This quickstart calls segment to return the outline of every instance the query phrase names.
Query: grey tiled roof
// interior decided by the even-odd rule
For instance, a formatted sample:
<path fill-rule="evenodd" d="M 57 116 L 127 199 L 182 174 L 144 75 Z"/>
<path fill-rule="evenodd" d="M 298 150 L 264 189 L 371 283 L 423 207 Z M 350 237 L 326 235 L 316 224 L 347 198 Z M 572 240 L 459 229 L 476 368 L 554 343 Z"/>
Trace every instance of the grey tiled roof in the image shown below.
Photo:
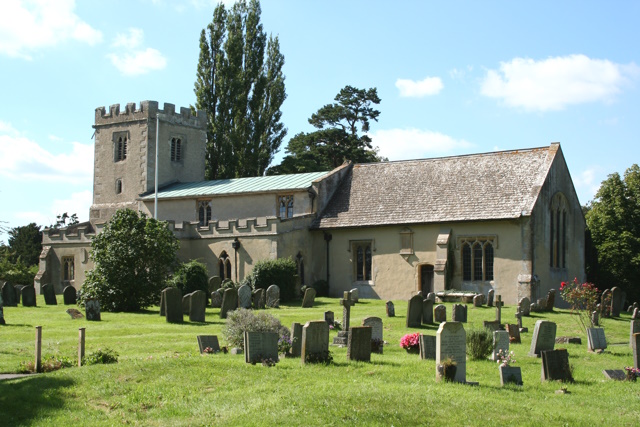
<path fill-rule="evenodd" d="M 334 228 L 402 224 L 428 223 L 515 218 L 530 215 L 559 145 L 554 143 L 549 147 L 430 159 L 363 164 L 356 164 L 337 190 L 324 212 L 312 223 L 312 228 Z"/>

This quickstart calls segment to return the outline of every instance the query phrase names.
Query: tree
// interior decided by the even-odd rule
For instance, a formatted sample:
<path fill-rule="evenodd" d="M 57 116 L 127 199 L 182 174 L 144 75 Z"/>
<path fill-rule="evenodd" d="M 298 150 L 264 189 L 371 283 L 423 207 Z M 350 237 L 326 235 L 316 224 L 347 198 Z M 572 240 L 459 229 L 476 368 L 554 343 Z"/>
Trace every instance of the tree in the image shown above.
<path fill-rule="evenodd" d="M 273 159 L 287 131 L 281 121 L 280 108 L 286 97 L 283 72 L 284 58 L 280 51 L 278 38 L 269 36 L 268 42 L 260 20 L 261 9 L 259 1 L 253 0 L 248 4 L 243 0 L 234 4 L 228 11 L 222 2 L 215 8 L 212 21 L 200 34 L 200 52 L 194 89 L 196 96 L 196 108 L 207 112 L 206 174 L 208 179 L 230 178 L 262 175 Z"/>
<path fill-rule="evenodd" d="M 208 279 L 207 270 L 205 265 L 195 260 L 191 260 L 191 261 L 181 264 L 173 276 L 170 280 L 171 285 L 180 289 L 183 295 L 193 292 L 197 290 L 201 290 L 208 294 Z"/>
<path fill-rule="evenodd" d="M 611 174 L 601 185 L 586 214 L 587 225 L 594 245 L 597 251 L 597 270 L 595 276 L 600 289 L 617 286 L 626 291 L 628 300 L 640 300 L 640 168 L 635 164 L 625 171 L 623 180 L 618 173 Z"/>
<path fill-rule="evenodd" d="M 75 225 L 79 223 L 78 217 L 75 213 L 70 216 L 65 212 L 56 216 L 57 220 L 55 224 L 52 224 L 49 228 L 57 229 L 66 227 L 71 225 Z"/>
<path fill-rule="evenodd" d="M 109 311 L 137 311 L 156 302 L 169 277 L 171 268 L 176 264 L 176 253 L 180 244 L 165 222 L 158 221 L 129 209 L 117 211 L 104 227 L 103 231 L 93 238 L 91 245 L 91 256 L 94 262 L 94 268 L 89 272 L 78 297 L 83 305 L 90 298 L 98 298 L 102 309 Z"/>
<path fill-rule="evenodd" d="M 28 266 L 37 265 L 39 261 L 39 256 L 42 250 L 42 233 L 39 226 L 34 223 L 27 224 L 29 225 L 12 228 L 9 232 L 9 236 L 8 241 L 11 254 L 10 259 L 12 263 L 16 263 L 20 260 L 24 265 Z"/>
<path fill-rule="evenodd" d="M 359 131 L 367 133 L 370 129 L 370 121 L 377 121 L 380 112 L 372 107 L 381 103 L 376 88 L 364 89 L 358 89 L 351 86 L 346 86 L 334 97 L 335 103 L 325 105 L 312 115 L 308 122 L 319 130 L 309 133 L 299 133 L 290 140 L 286 148 L 287 155 L 279 165 L 269 169 L 268 174 L 296 173 L 320 171 L 332 169 L 340 165 L 347 160 L 360 163 L 374 162 L 387 160 L 378 156 L 377 149 L 373 149 L 371 144 L 372 140 L 368 135 L 358 135 Z"/>

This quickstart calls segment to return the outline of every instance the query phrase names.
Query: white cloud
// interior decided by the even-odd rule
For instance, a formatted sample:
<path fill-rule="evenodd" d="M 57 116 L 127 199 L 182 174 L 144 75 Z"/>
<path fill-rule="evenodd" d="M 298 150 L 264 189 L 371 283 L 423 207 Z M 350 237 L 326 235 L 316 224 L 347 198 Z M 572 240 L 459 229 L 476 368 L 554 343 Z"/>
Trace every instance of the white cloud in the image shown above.
<path fill-rule="evenodd" d="M 402 97 L 423 97 L 437 94 L 442 90 L 444 86 L 441 79 L 438 77 L 427 77 L 420 81 L 415 81 L 407 79 L 398 79 L 395 84 L 399 90 Z"/>
<path fill-rule="evenodd" d="M 131 76 L 145 74 L 151 71 L 165 69 L 168 60 L 158 50 L 151 48 L 142 48 L 144 37 L 143 29 L 134 28 L 130 28 L 128 34 L 117 34 L 112 45 L 119 52 L 106 55 L 115 67 L 124 75 Z"/>
<path fill-rule="evenodd" d="M 465 79 L 467 73 L 471 73 L 473 70 L 473 66 L 468 65 L 466 69 L 462 69 L 454 68 L 453 69 L 449 71 L 449 74 L 452 79 L 463 80 Z"/>
<path fill-rule="evenodd" d="M 102 33 L 83 21 L 74 13 L 75 5 L 75 0 L 58 0 L 54 1 L 42 0 L 11 0 L 2 2 L 2 13 L 0 13 L 0 54 L 27 59 L 31 59 L 31 53 L 40 49 L 52 47 L 68 40 L 74 40 L 94 45 L 102 41 Z"/>
<path fill-rule="evenodd" d="M 34 222 L 39 225 L 46 226 L 54 224 L 57 219 L 57 215 L 67 212 L 70 215 L 76 213 L 80 222 L 87 221 L 89 214 L 89 210 L 92 203 L 92 192 L 87 190 L 73 193 L 66 199 L 54 199 L 49 206 L 39 211 L 18 211 L 13 214 L 17 222 L 24 224 Z"/>
<path fill-rule="evenodd" d="M 439 155 L 452 153 L 459 149 L 472 147 L 472 144 L 464 140 L 458 140 L 450 136 L 437 132 L 412 128 L 408 129 L 398 129 L 382 130 L 370 133 L 369 135 L 372 139 L 372 145 L 379 147 L 379 154 L 392 160 L 401 160 L 434 157 L 434 155 Z"/>
<path fill-rule="evenodd" d="M 503 100 L 507 106 L 522 107 L 527 110 L 542 111 L 561 110 L 569 105 L 600 101 L 607 102 L 611 101 L 633 77 L 640 73 L 640 69 L 633 63 L 627 65 L 617 64 L 607 60 L 591 59 L 584 55 L 571 55 L 563 57 L 555 57 L 539 61 L 523 58 L 515 58 L 508 62 L 501 62 L 499 70 L 489 70 L 482 84 L 481 93 L 486 96 Z"/>
<path fill-rule="evenodd" d="M 93 175 L 93 157 L 94 153 L 93 146 L 74 142 L 70 146 L 71 151 L 67 153 L 55 154 L 48 151 L 37 143 L 21 135 L 7 123 L 0 122 L 0 175 L 17 180 L 42 180 L 73 183 L 84 182 L 91 182 Z"/>
<path fill-rule="evenodd" d="M 572 174 L 573 181 L 580 198 L 581 203 L 584 204 L 593 199 L 601 184 L 604 174 L 602 167 L 598 166 L 590 166 L 576 174 Z"/>

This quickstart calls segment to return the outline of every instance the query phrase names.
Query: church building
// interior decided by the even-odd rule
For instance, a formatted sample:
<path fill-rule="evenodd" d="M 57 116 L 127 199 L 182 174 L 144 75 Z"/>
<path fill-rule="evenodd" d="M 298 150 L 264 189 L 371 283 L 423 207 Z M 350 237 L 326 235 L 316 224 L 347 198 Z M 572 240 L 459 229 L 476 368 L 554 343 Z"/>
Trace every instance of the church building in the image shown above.
<path fill-rule="evenodd" d="M 195 115 L 186 107 L 177 112 L 172 104 L 143 101 L 137 108 L 135 104 L 96 109 L 93 200 L 89 221 L 58 230 L 45 229 L 36 288 L 51 282 L 58 294 L 69 284 L 79 289 L 92 265 L 89 255 L 91 241 L 118 208 L 131 208 L 166 221 L 180 241 L 179 258 L 183 261 L 196 259 L 206 264 L 209 274 L 241 282 L 258 260 L 291 257 L 298 265 L 299 283 L 309 285 L 321 279 L 328 282 L 331 296 L 342 296 L 342 292 L 358 287 L 360 298 L 407 299 L 416 294 L 453 289 L 484 293 L 492 289 L 509 305 L 526 296 L 534 301 L 569 278 L 585 279 L 585 220 L 560 145 L 450 157 L 365 164 L 346 163 L 331 171 L 311 173 L 205 181 L 206 115 L 200 111 Z"/>

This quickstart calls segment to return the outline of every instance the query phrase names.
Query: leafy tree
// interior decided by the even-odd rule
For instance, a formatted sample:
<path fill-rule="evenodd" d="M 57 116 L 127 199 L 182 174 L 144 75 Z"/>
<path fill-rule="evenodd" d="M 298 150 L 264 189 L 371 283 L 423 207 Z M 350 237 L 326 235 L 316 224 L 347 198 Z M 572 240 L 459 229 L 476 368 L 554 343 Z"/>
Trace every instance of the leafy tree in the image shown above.
<path fill-rule="evenodd" d="M 129 209 L 123 209 L 116 212 L 103 229 L 91 242 L 91 256 L 94 262 L 94 269 L 89 272 L 78 297 L 82 305 L 90 298 L 98 298 L 102 309 L 109 311 L 137 311 L 156 302 L 170 275 L 170 270 L 175 264 L 179 242 L 164 222 L 153 219 Z"/>
<path fill-rule="evenodd" d="M 42 233 L 39 226 L 34 223 L 27 224 L 29 225 L 12 228 L 9 232 L 9 236 L 8 241 L 11 254 L 10 258 L 11 262 L 16 263 L 20 260 L 24 265 L 28 266 L 37 265 L 39 261 L 39 256 L 42 250 Z"/>
<path fill-rule="evenodd" d="M 373 149 L 371 144 L 372 140 L 368 135 L 358 135 L 359 131 L 366 133 L 370 130 L 370 121 L 377 121 L 380 112 L 373 107 L 381 102 L 376 88 L 364 89 L 358 89 L 351 86 L 346 86 L 334 97 L 335 103 L 325 105 L 312 115 L 308 122 L 319 130 L 309 133 L 299 133 L 290 140 L 286 148 L 287 155 L 279 165 L 269 169 L 268 174 L 296 173 L 320 171 L 332 169 L 340 165 L 347 160 L 360 163 L 373 162 L 387 160 L 378 156 L 377 149 Z"/>
<path fill-rule="evenodd" d="M 616 286 L 620 287 L 627 292 L 627 298 L 631 300 L 640 300 L 640 168 L 635 164 L 625 171 L 623 180 L 618 173 L 612 174 L 603 182 L 586 214 L 587 225 L 594 245 L 597 250 L 597 264 L 596 283 L 600 289 Z"/>
<path fill-rule="evenodd" d="M 195 260 L 190 261 L 182 264 L 171 279 L 170 284 L 180 289 L 183 295 L 193 292 L 197 290 L 201 290 L 208 294 L 208 277 L 206 267 L 205 265 Z"/>
<path fill-rule="evenodd" d="M 218 179 L 262 175 L 271 162 L 287 131 L 281 121 L 280 108 L 286 97 L 283 71 L 284 57 L 280 52 L 278 37 L 267 37 L 260 22 L 261 7 L 258 0 L 248 2 L 241 0 L 227 10 L 222 2 L 215 8 L 212 21 L 200 34 L 200 52 L 194 89 L 196 96 L 196 108 L 206 111 L 208 119 L 207 130 L 206 173 L 208 179 Z"/>
<path fill-rule="evenodd" d="M 75 225 L 79 223 L 78 217 L 75 213 L 70 216 L 65 212 L 56 216 L 57 220 L 55 224 L 51 225 L 49 228 L 57 229 L 66 227 L 71 225 Z"/>

